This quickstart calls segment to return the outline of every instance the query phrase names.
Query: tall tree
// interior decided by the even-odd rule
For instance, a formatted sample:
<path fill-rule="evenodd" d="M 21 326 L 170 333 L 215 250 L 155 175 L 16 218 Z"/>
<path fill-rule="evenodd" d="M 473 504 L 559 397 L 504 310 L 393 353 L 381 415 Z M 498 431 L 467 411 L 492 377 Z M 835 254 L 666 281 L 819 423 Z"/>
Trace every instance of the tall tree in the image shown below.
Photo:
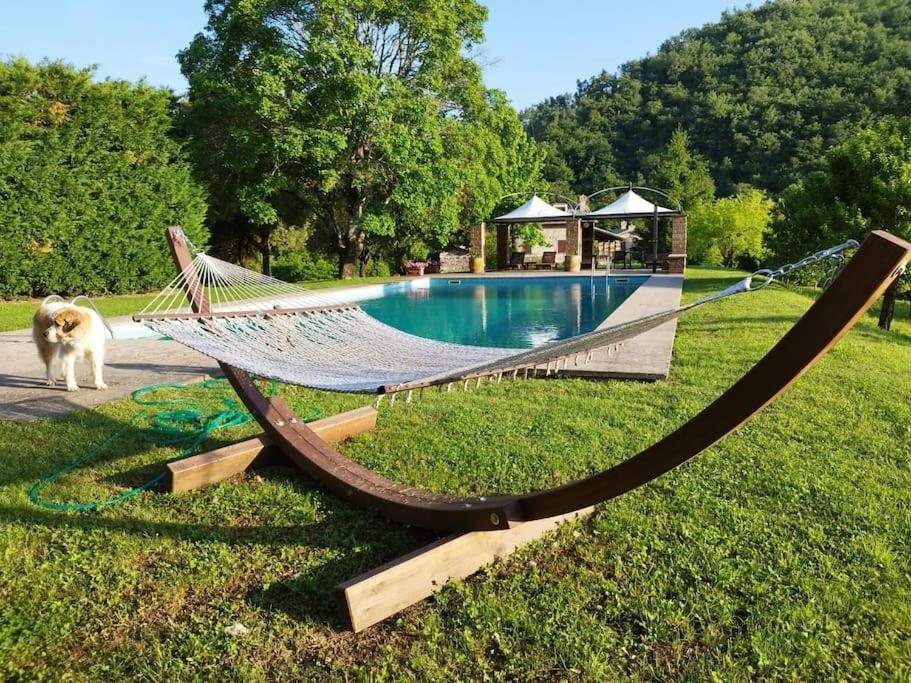
<path fill-rule="evenodd" d="M 340 277 L 351 277 L 368 240 L 397 244 L 429 233 L 432 242 L 444 242 L 471 215 L 481 215 L 512 175 L 536 177 L 540 164 L 531 141 L 521 134 L 517 143 L 495 134 L 498 127 L 515 114 L 502 98 L 484 90 L 478 65 L 467 56 L 481 37 L 486 10 L 473 0 L 207 0 L 208 26 L 179 57 L 191 87 L 185 117 L 195 139 L 197 156 L 213 190 L 225 198 L 224 206 L 250 223 L 266 253 L 270 232 L 286 212 L 312 212 L 336 246 Z M 490 179 L 491 171 L 478 160 L 499 156 L 527 164 Z M 493 153 L 479 147 L 482 142 L 496 143 Z M 508 148 L 516 143 L 524 148 L 520 153 Z"/>
<path fill-rule="evenodd" d="M 692 152 L 688 133 L 679 127 L 672 135 L 666 147 L 659 152 L 649 157 L 644 164 L 644 176 L 643 181 L 664 191 L 682 203 L 683 207 L 688 211 L 714 199 L 715 187 L 706 162 L 702 157 Z"/>
<path fill-rule="evenodd" d="M 883 229 L 911 240 L 911 117 L 887 117 L 873 126 L 859 132 L 846 142 L 827 153 L 827 169 L 789 187 L 781 199 L 782 216 L 776 225 L 772 246 L 781 256 L 790 258 L 827 244 L 850 238 L 861 239 L 872 229 Z M 903 280 L 896 280 L 886 293 L 880 315 L 880 326 L 889 329 L 894 311 L 894 301 L 901 291 L 907 292 L 910 278 L 906 275 Z"/>
<path fill-rule="evenodd" d="M 764 249 L 763 241 L 769 227 L 774 203 L 760 190 L 743 185 L 734 196 L 698 203 L 689 214 L 689 226 L 688 251 L 694 262 L 722 265 L 728 267 L 738 266 L 747 260 L 751 269 L 763 255 Z"/>

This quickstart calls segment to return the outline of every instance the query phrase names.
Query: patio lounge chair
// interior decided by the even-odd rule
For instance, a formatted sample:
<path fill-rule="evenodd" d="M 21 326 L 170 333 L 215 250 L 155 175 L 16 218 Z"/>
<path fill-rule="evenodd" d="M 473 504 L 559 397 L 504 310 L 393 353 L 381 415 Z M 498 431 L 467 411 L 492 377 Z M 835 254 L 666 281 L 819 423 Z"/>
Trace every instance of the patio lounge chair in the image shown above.
<path fill-rule="evenodd" d="M 536 264 L 536 269 L 554 269 L 556 265 L 556 251 L 546 251 L 542 253 L 542 258 L 540 263 Z"/>
<path fill-rule="evenodd" d="M 512 252 L 511 259 L 507 269 L 513 270 L 512 269 L 520 270 L 525 268 L 525 260 L 526 256 L 524 252 Z"/>

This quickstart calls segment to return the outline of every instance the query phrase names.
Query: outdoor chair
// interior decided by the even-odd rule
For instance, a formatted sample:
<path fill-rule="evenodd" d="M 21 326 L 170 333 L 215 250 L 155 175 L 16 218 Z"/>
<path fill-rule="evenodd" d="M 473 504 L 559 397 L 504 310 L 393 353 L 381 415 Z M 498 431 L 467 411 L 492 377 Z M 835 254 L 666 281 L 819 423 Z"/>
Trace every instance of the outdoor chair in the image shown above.
<path fill-rule="evenodd" d="M 507 269 L 513 270 L 511 269 L 522 270 L 525 266 L 525 256 L 526 256 L 524 252 L 512 252 L 511 259 Z"/>
<path fill-rule="evenodd" d="M 667 261 L 669 254 L 667 253 L 659 253 L 657 256 L 657 263 L 659 268 L 663 270 L 668 270 L 668 265 Z M 654 261 L 653 255 L 650 253 L 645 253 L 643 261 L 644 261 L 644 268 L 651 268 Z"/>
<path fill-rule="evenodd" d="M 556 251 L 544 251 L 540 263 L 536 264 L 536 268 L 541 269 L 554 269 L 556 265 Z"/>

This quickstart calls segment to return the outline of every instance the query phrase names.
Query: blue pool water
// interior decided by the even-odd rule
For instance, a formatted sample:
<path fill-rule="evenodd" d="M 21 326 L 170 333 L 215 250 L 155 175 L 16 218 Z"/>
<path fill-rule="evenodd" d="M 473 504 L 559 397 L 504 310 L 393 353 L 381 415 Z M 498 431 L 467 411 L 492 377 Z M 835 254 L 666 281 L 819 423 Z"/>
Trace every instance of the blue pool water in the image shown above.
<path fill-rule="evenodd" d="M 593 330 L 645 281 L 645 277 L 611 277 L 608 285 L 603 277 L 579 277 L 457 278 L 433 278 L 428 281 L 389 286 L 382 297 L 359 301 L 361 308 L 372 316 L 394 327 L 418 336 L 460 344 L 520 348 L 533 347 Z"/>

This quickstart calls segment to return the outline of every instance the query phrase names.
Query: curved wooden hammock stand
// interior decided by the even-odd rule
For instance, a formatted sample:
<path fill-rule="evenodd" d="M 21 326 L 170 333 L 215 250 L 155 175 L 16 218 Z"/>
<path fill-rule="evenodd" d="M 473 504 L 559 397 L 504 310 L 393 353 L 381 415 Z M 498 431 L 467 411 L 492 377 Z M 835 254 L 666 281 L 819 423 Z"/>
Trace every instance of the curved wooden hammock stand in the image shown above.
<path fill-rule="evenodd" d="M 651 481 L 700 453 L 761 411 L 826 353 L 882 294 L 911 256 L 911 244 L 882 231 L 873 232 L 830 286 L 765 357 L 715 401 L 681 427 L 633 457 L 598 474 L 551 489 L 520 495 L 466 498 L 439 494 L 397 484 L 344 457 L 326 441 L 344 438 L 346 417 L 351 419 L 349 434 L 373 427 L 376 412 L 365 408 L 310 427 L 300 421 L 280 397 L 265 397 L 244 372 L 225 363 L 218 363 L 239 396 L 264 429 L 267 437 L 245 448 L 232 447 L 244 452 L 242 469 L 269 442 L 318 482 L 343 499 L 374 510 L 397 522 L 438 530 L 469 532 L 450 537 L 338 587 L 344 617 L 349 626 L 357 631 L 428 595 L 449 578 L 469 575 L 495 557 L 512 551 L 518 544 L 536 537 L 568 516 L 587 512 L 592 506 L 618 496 Z M 172 227 L 166 232 L 178 272 L 184 271 L 192 260 L 179 228 Z M 196 313 L 210 314 L 209 304 L 199 283 L 187 282 L 186 290 Z M 199 455 L 206 467 L 220 459 L 214 453 Z M 198 467 L 198 463 L 183 461 L 172 472 Z M 421 587 L 413 587 L 417 573 L 422 576 Z M 223 478 L 238 470 L 214 475 Z"/>

